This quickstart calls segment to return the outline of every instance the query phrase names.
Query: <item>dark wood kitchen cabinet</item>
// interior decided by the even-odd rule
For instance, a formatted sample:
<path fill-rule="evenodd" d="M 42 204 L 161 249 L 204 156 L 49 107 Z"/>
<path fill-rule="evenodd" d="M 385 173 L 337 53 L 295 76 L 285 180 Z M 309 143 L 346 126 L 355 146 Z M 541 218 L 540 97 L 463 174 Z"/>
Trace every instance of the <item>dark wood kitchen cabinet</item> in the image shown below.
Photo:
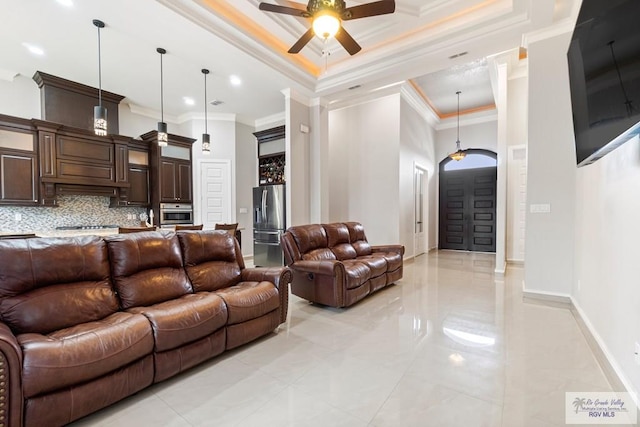
<path fill-rule="evenodd" d="M 12 118 L 11 123 L 7 123 L 2 116 L 0 120 L 0 205 L 19 205 L 32 206 L 38 204 L 38 162 L 35 133 L 29 121 Z"/>
<path fill-rule="evenodd" d="M 157 131 L 151 131 L 141 136 L 141 139 L 147 143 L 150 151 L 149 166 L 150 179 L 151 209 L 155 211 L 156 218 L 159 217 L 161 203 L 193 204 L 192 146 L 196 139 L 170 134 L 168 136 L 168 145 L 164 147 L 157 146 Z"/>
<path fill-rule="evenodd" d="M 150 189 L 149 150 L 147 144 L 142 141 L 133 140 L 130 144 L 128 152 L 128 178 L 130 186 L 128 196 L 127 205 L 132 206 L 147 207 L 151 204 Z"/>
<path fill-rule="evenodd" d="M 180 160 L 165 158 L 161 158 L 160 163 L 160 180 L 161 184 L 160 193 L 160 203 L 171 203 L 175 202 L 186 203 L 192 203 L 192 172 L 191 163 Z"/>

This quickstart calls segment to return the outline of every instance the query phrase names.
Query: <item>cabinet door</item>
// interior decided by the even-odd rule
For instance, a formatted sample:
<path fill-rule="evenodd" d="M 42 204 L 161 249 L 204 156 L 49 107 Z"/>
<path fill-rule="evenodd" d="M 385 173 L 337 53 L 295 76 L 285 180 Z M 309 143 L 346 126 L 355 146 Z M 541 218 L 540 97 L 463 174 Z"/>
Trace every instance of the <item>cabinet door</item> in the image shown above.
<path fill-rule="evenodd" d="M 38 200 L 37 193 L 37 171 L 35 154 L 22 154 L 7 152 L 0 152 L 0 203 L 5 204 L 37 204 Z"/>
<path fill-rule="evenodd" d="M 132 166 L 129 167 L 128 177 L 130 185 L 128 203 L 129 206 L 147 206 L 150 204 L 149 193 L 149 171 L 147 167 Z"/>
<path fill-rule="evenodd" d="M 192 202 L 192 180 L 191 163 L 177 163 L 177 173 L 178 200 L 183 203 L 188 203 Z"/>
<path fill-rule="evenodd" d="M 173 161 L 162 159 L 160 163 L 160 202 L 174 202 L 177 200 L 176 181 L 177 176 L 176 163 Z"/>

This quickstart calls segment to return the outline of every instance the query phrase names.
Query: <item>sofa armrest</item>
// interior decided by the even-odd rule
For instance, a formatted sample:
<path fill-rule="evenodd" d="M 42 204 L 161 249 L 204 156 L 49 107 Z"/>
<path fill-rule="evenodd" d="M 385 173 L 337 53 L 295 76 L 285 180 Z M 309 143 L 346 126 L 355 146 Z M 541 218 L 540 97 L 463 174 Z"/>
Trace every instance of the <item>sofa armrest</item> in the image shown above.
<path fill-rule="evenodd" d="M 371 246 L 372 253 L 373 252 L 394 252 L 398 253 L 402 256 L 403 256 L 405 251 L 405 247 L 402 245 L 379 245 L 377 246 Z"/>
<path fill-rule="evenodd" d="M 278 288 L 280 301 L 280 323 L 286 322 L 288 310 L 288 304 L 289 286 L 292 280 L 292 273 L 290 269 L 286 267 L 258 267 L 254 268 L 246 268 L 242 270 L 241 277 L 241 281 L 268 281 L 273 283 Z"/>
<path fill-rule="evenodd" d="M 0 414 L 4 415 L 2 425 L 15 426 L 21 426 L 23 423 L 23 413 L 22 370 L 22 353 L 21 348 L 16 338 L 8 326 L 4 323 L 0 323 Z"/>
<path fill-rule="evenodd" d="M 293 263 L 290 267 L 293 273 L 292 288 L 292 293 L 305 299 L 315 302 L 336 307 L 341 307 L 345 306 L 346 294 L 346 273 L 344 264 L 340 261 L 336 260 L 300 260 Z"/>
<path fill-rule="evenodd" d="M 326 275 L 335 275 L 338 270 L 345 270 L 342 262 L 335 260 L 301 260 L 293 263 L 290 267 L 292 269 L 299 272 L 306 273 Z"/>

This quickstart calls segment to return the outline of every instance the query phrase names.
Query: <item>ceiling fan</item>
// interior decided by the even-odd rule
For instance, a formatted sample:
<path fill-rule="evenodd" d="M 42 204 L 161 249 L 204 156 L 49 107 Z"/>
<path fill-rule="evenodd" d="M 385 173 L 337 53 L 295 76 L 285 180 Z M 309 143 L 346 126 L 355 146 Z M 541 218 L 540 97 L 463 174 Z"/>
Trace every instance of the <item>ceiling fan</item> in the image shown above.
<path fill-rule="evenodd" d="M 352 55 L 360 51 L 361 47 L 342 26 L 342 21 L 351 20 L 380 15 L 389 14 L 395 12 L 395 0 L 389 0 L 377 1 L 347 8 L 344 0 L 310 0 L 305 8 L 303 4 L 287 1 L 288 6 L 277 5 L 261 2 L 259 6 L 260 10 L 312 19 L 312 26 L 287 52 L 296 54 L 313 38 L 314 34 L 326 40 L 334 36 L 343 47 Z"/>

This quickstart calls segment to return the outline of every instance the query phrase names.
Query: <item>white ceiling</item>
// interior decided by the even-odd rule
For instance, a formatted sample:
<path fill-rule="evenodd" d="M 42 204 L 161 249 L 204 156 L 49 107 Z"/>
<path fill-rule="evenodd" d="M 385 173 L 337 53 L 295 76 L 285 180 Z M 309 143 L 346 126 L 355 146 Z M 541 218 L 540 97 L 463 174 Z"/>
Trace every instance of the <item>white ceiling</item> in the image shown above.
<path fill-rule="evenodd" d="M 284 106 L 282 90 L 289 88 L 306 97 L 323 97 L 329 101 L 365 93 L 396 82 L 413 79 L 435 108 L 445 114 L 456 110 L 456 90 L 461 90 L 461 110 L 472 108 L 491 99 L 486 57 L 521 46 L 523 34 L 570 20 L 576 15 L 580 0 L 397 0 L 395 14 L 345 22 L 344 26 L 364 49 L 352 58 L 334 41 L 328 44 L 329 57 L 322 55 L 323 42 L 316 38 L 296 56 L 285 52 L 308 28 L 308 20 L 260 11 L 256 0 L 73 0 L 73 7 L 62 6 L 57 0 L 0 0 L 4 21 L 0 28 L 0 78 L 10 80 L 20 75 L 30 78 L 38 70 L 88 85 L 97 86 L 97 31 L 91 19 L 102 19 L 107 25 L 102 31 L 103 89 L 126 96 L 126 102 L 156 115 L 160 105 L 159 46 L 168 50 L 164 58 L 165 115 L 178 120 L 182 116 L 203 111 L 203 78 L 201 68 L 211 69 L 208 85 L 209 101 L 220 98 L 225 104 L 209 108 L 209 113 L 230 113 L 248 122 L 283 112 Z M 22 43 L 31 43 L 42 48 L 46 53 L 40 58 L 28 52 Z M 238 87 L 231 86 L 230 75 L 238 75 L 244 83 Z M 185 96 L 193 97 L 197 103 L 191 107 L 182 101 Z M 367 2 L 347 1 L 347 7 Z M 448 58 L 462 52 L 468 53 L 455 59 Z M 356 85 L 362 86 L 352 92 L 346 89 Z M 272 1 L 286 6 L 286 0 Z"/>

